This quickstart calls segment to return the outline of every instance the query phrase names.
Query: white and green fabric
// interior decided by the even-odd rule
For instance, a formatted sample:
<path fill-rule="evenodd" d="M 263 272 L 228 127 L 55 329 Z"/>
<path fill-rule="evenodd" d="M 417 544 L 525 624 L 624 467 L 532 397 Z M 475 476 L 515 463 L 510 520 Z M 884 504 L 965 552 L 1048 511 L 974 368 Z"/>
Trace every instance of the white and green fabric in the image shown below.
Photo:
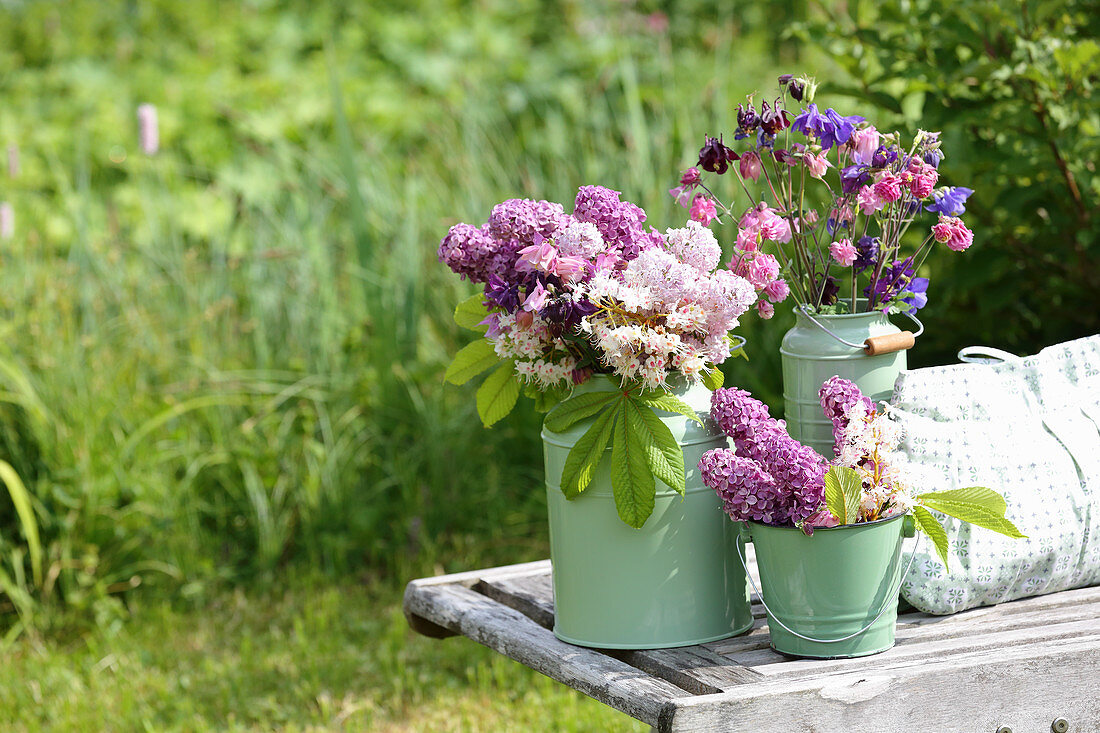
<path fill-rule="evenodd" d="M 905 429 L 902 447 L 922 470 L 928 485 L 918 488 L 919 492 L 984 485 L 1005 495 L 1008 517 L 1028 538 L 1016 540 L 942 516 L 950 543 L 950 572 L 943 567 L 931 542 L 922 542 L 901 587 L 904 598 L 916 608 L 929 613 L 946 614 L 1023 597 L 1100 584 L 1100 335 L 1050 347 L 1030 358 L 1009 357 L 999 364 L 968 363 L 907 371 L 898 377 L 892 402 Z"/>

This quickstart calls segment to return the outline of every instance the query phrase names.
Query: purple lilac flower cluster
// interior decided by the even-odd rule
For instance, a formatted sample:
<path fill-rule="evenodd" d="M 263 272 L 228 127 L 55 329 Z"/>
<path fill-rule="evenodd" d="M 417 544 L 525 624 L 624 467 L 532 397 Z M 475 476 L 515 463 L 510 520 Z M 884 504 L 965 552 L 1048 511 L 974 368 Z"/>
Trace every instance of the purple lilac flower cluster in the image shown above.
<path fill-rule="evenodd" d="M 841 452 L 843 437 L 849 423 L 849 417 L 853 408 L 862 404 L 865 414 L 869 415 L 875 412 L 874 404 L 869 398 L 865 397 L 855 384 L 838 376 L 833 376 L 823 384 L 819 391 L 819 397 L 822 408 L 826 417 L 830 419 L 833 425 L 834 450 L 837 455 Z"/>
<path fill-rule="evenodd" d="M 747 391 L 736 389 L 718 389 L 712 395 L 712 418 L 734 442 L 737 451 L 717 449 L 706 452 L 699 465 L 704 483 L 715 490 L 722 499 L 725 510 L 734 521 L 754 520 L 773 525 L 795 525 L 814 514 L 821 508 L 824 498 L 825 459 L 812 449 L 797 442 L 787 434 L 783 422 L 771 417 L 766 405 L 752 397 Z"/>

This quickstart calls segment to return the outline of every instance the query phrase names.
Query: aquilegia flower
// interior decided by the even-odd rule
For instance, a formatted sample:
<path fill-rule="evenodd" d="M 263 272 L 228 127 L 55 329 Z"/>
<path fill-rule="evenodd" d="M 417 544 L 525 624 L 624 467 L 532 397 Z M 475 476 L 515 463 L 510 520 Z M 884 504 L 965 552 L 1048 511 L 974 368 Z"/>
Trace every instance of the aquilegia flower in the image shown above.
<path fill-rule="evenodd" d="M 933 202 L 924 207 L 926 211 L 937 213 L 952 217 L 965 213 L 965 202 L 973 192 L 971 188 L 961 187 L 948 187 L 933 194 Z"/>

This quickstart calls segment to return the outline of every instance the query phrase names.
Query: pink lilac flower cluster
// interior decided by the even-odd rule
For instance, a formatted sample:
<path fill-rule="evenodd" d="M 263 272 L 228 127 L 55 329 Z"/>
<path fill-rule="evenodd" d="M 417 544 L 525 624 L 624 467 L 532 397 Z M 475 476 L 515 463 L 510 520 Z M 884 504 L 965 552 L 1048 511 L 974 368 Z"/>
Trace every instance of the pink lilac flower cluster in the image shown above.
<path fill-rule="evenodd" d="M 734 442 L 736 450 L 714 449 L 704 454 L 699 466 L 704 483 L 718 493 L 729 516 L 736 521 L 752 520 L 779 526 L 799 524 L 819 511 L 824 499 L 825 459 L 812 449 L 797 442 L 787 434 L 783 422 L 770 417 L 767 407 L 742 389 L 718 389 L 712 395 L 712 418 Z"/>
<path fill-rule="evenodd" d="M 861 418 L 875 412 L 874 404 L 869 398 L 865 397 L 855 384 L 838 376 L 833 376 L 823 384 L 819 391 L 819 400 L 824 413 L 833 423 L 834 451 L 839 454 L 842 448 L 844 434 L 854 414 Z"/>
<path fill-rule="evenodd" d="M 737 249 L 749 259 L 766 245 L 776 256 L 785 279 L 757 303 L 764 318 L 790 290 L 801 305 L 816 309 L 873 310 L 915 312 L 927 303 L 928 278 L 916 275 L 936 243 L 956 252 L 970 248 L 974 235 L 960 218 L 972 189 L 942 185 L 939 166 L 944 157 L 939 133 L 919 131 L 907 147 L 897 133 L 882 133 L 860 115 L 845 116 L 832 109 L 820 109 L 812 101 L 816 83 L 784 73 L 779 79 L 781 90 L 778 100 L 739 105 L 734 141 L 745 141 L 738 151 L 726 145 L 722 137 L 708 136 L 699 152 L 698 165 L 687 170 L 670 194 L 696 218 L 706 223 L 723 212 L 738 220 Z M 737 176 L 741 185 L 733 190 L 749 197 L 743 215 L 717 200 L 702 173 Z M 911 255 L 902 255 L 902 238 L 924 210 L 939 215 Z M 820 220 L 814 207 L 823 198 L 828 216 Z M 873 255 L 864 257 L 864 240 L 876 242 Z"/>
<path fill-rule="evenodd" d="M 730 355 L 728 334 L 755 302 L 757 290 L 772 283 L 779 270 L 760 261 L 750 273 L 752 280 L 718 267 L 722 251 L 712 232 L 696 220 L 663 234 L 645 227 L 646 213 L 634 204 L 620 200 L 620 193 L 600 186 L 581 187 L 569 216 L 558 203 L 513 199 L 496 205 L 482 228 L 460 223 L 452 227 L 439 246 L 439 258 L 461 277 L 484 284 L 487 335 L 500 359 L 513 361 L 517 375 L 543 389 L 579 384 L 595 373 L 612 373 L 652 388 L 664 385 L 672 372 L 696 380 Z"/>

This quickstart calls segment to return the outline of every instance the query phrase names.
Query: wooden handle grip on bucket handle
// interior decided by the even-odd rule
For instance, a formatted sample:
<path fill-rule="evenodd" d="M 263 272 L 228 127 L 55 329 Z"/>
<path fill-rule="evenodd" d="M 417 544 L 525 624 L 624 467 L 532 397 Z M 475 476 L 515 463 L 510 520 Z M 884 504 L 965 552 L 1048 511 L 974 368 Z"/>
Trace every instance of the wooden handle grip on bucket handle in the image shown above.
<path fill-rule="evenodd" d="M 911 349 L 915 344 L 915 335 L 909 331 L 903 331 L 899 333 L 867 338 L 864 343 L 864 351 L 869 356 L 873 356 Z"/>

